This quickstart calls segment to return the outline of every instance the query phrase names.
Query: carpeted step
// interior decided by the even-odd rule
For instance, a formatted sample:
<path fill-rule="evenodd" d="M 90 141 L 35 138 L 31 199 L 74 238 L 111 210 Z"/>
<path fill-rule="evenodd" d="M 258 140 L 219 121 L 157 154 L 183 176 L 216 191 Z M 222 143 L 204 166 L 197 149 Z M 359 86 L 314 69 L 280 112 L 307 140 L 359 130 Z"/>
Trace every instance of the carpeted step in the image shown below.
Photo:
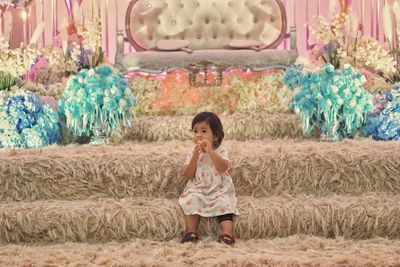
<path fill-rule="evenodd" d="M 377 266 L 398 267 L 400 262 L 400 241 L 377 238 L 369 240 L 357 240 L 329 239 L 307 236 L 293 236 L 286 238 L 280 238 L 268 240 L 260 239 L 246 241 L 239 239 L 233 248 L 216 242 L 209 238 L 196 244 L 181 244 L 174 240 L 163 242 L 136 239 L 128 242 L 119 243 L 87 244 L 78 243 L 31 245 L 6 245 L 0 247 L 0 266 L 7 266 L 139 266 L 143 267 L 150 266 L 239 266 L 246 266 L 250 267 L 259 266 L 350 266 L 354 267 Z"/>
<path fill-rule="evenodd" d="M 302 130 L 298 116 L 292 113 L 262 113 L 237 113 L 220 117 L 224 127 L 226 139 L 233 140 L 253 140 L 269 138 L 306 138 Z M 141 140 L 154 141 L 161 140 L 165 141 L 170 140 L 191 140 L 190 128 L 193 116 L 145 116 L 134 119 L 132 123 L 133 127 L 127 130 L 123 138 L 126 140 Z"/>
<path fill-rule="evenodd" d="M 128 143 L 116 146 L 81 146 L 55 147 L 33 150 L 0 150 L 0 201 L 29 201 L 49 199 L 80 200 L 85 199 L 136 197 L 156 197 L 177 198 L 181 193 L 186 180 L 181 175 L 185 154 L 192 149 L 192 141 L 171 141 L 148 143 Z M 358 195 L 368 192 L 383 192 L 395 194 L 400 193 L 400 142 L 376 142 L 369 139 L 359 139 L 333 143 L 324 143 L 307 140 L 278 140 L 243 142 L 228 140 L 225 144 L 230 154 L 232 165 L 230 171 L 238 195 L 259 197 L 278 195 L 285 193 L 294 194 L 305 194 L 323 196 L 333 193 L 339 194 Z"/>
<path fill-rule="evenodd" d="M 184 227 L 183 216 L 176 199 L 170 200 L 162 198 L 149 199 L 145 198 L 132 198 L 119 200 L 109 199 L 98 201 L 59 201 L 15 202 L 7 204 L 0 204 L 0 243 L 33 242 L 104 242 L 137 238 L 165 241 L 179 237 Z M 300 196 L 284 196 L 265 198 L 238 197 L 238 206 L 240 215 L 235 221 L 235 230 L 237 237 L 242 239 L 284 237 L 297 234 L 312 235 L 331 238 L 340 237 L 356 239 L 365 239 L 375 237 L 400 238 L 400 196 L 389 196 L 382 194 L 370 194 L 357 197 L 334 196 L 326 197 Z M 199 233 L 203 236 L 214 236 L 219 232 L 215 219 L 206 219 L 201 222 Z"/>

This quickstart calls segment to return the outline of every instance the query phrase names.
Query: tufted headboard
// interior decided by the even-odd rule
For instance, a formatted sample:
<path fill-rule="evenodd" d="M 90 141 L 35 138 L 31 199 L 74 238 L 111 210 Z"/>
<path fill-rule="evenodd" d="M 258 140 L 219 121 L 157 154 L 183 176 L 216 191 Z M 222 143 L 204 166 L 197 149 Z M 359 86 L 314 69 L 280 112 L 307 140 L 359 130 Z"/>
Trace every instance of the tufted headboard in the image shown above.
<path fill-rule="evenodd" d="M 189 72 L 189 76 L 201 70 L 206 71 L 216 69 L 219 78 L 225 70 L 238 68 L 258 71 L 275 68 L 287 68 L 295 62 L 298 56 L 296 36 L 296 28 L 292 26 L 288 33 L 285 9 L 280 0 L 131 0 L 126 12 L 125 25 L 125 31 L 118 31 L 117 40 L 117 51 L 115 57 L 115 66 L 124 73 L 135 72 L 160 73 L 165 71 L 170 72 L 177 69 Z M 290 49 L 276 49 L 284 38 L 290 38 Z M 124 42 L 129 42 L 136 50 L 131 53 L 124 53 Z M 176 43 L 183 43 L 180 51 L 175 48 Z M 164 46 L 160 43 L 173 44 L 173 48 Z M 191 50 L 181 51 L 186 45 Z M 243 45 L 246 43 L 256 44 L 258 45 Z"/>
<path fill-rule="evenodd" d="M 125 23 L 127 38 L 137 51 L 142 51 L 155 49 L 159 40 L 170 39 L 180 39 L 189 41 L 189 48 L 196 50 L 213 49 L 224 49 L 232 39 L 246 39 L 259 41 L 264 44 L 263 48 L 276 48 L 285 36 L 287 29 L 286 16 L 284 7 L 280 0 L 131 0 L 126 13 Z"/>

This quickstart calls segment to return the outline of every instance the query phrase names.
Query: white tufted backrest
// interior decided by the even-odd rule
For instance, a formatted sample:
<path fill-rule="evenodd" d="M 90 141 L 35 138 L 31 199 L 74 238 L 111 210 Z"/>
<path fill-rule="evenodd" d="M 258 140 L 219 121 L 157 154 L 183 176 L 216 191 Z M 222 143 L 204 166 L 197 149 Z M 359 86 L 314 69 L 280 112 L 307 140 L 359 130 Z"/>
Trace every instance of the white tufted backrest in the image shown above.
<path fill-rule="evenodd" d="M 286 16 L 284 8 L 280 0 L 132 0 L 128 7 L 125 24 L 128 39 L 137 51 L 155 49 L 159 40 L 168 39 L 180 39 L 189 41 L 189 48 L 197 50 L 202 49 L 225 49 L 231 40 L 238 39 L 247 39 L 260 41 L 267 47 L 274 48 L 279 45 L 286 33 Z"/>

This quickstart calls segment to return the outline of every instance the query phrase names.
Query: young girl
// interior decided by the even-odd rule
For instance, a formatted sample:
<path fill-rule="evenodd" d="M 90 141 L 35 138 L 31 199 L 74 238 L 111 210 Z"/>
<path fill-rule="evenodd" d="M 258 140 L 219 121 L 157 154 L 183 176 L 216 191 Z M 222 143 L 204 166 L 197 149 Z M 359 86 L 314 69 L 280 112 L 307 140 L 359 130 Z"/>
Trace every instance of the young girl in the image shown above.
<path fill-rule="evenodd" d="M 188 181 L 183 193 L 179 199 L 179 203 L 185 215 L 186 231 L 181 241 L 181 243 L 198 241 L 197 226 L 201 217 L 216 217 L 220 225 L 221 233 L 218 241 L 233 245 L 235 241 L 233 230 L 233 216 L 238 214 L 236 205 L 237 201 L 234 186 L 232 180 L 227 171 L 230 165 L 227 151 L 221 144 L 224 137 L 223 127 L 220 120 L 217 115 L 211 112 L 203 112 L 198 114 L 193 118 L 191 128 L 194 145 L 193 151 L 188 154 L 186 160 L 184 170 L 184 175 Z"/>

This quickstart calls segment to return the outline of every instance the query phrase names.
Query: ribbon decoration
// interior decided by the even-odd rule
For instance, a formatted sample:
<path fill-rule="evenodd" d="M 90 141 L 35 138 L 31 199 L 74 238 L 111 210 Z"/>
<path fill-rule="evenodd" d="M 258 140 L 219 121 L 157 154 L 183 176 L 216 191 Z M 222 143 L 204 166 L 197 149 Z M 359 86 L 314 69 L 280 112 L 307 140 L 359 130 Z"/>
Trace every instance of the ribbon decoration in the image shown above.
<path fill-rule="evenodd" d="M 74 0 L 64 0 L 64 2 L 66 6 L 68 15 L 68 19 L 67 30 L 68 35 L 73 35 L 77 33 L 77 30 L 75 25 L 74 8 Z M 78 1 L 75 1 L 79 3 L 79 7 L 82 2 L 82 0 Z M 75 6 L 75 9 L 77 9 L 77 6 Z M 79 14 L 77 14 L 78 16 L 79 18 Z"/>
<path fill-rule="evenodd" d="M 65 4 L 67 9 L 68 17 L 73 18 L 73 0 L 64 0 Z"/>
<path fill-rule="evenodd" d="M 21 8 L 25 8 L 29 6 L 32 2 L 32 0 L 21 0 L 19 1 L 4 1 L 0 3 L 0 10 L 1 10 L 3 14 L 10 6 L 15 8 L 17 9 Z"/>
<path fill-rule="evenodd" d="M 4 19 L 4 14 L 8 9 L 10 5 L 7 3 L 3 3 L 1 4 L 0 5 L 0 37 L 3 36 L 4 32 L 5 32 Z"/>
<path fill-rule="evenodd" d="M 351 2 L 353 1 L 349 0 L 339 0 L 340 10 L 340 14 L 345 13 L 343 14 L 348 14 L 349 10 L 350 5 L 351 7 Z"/>
<path fill-rule="evenodd" d="M 5 3 L 6 4 L 0 4 L 0 15 L 3 16 L 3 12 L 4 13 L 8 10 L 9 4 Z"/>

